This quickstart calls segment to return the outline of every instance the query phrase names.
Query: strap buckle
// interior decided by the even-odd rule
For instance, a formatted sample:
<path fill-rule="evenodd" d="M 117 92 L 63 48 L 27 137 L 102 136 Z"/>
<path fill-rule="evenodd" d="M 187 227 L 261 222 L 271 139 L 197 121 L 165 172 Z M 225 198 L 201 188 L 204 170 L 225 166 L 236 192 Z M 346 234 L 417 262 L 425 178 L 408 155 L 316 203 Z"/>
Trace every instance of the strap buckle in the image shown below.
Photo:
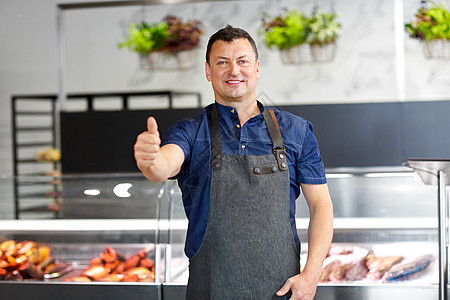
<path fill-rule="evenodd" d="M 277 148 L 273 147 L 273 151 L 275 155 L 278 165 L 279 169 L 284 171 L 288 169 L 287 158 L 286 153 L 284 145 L 282 148 Z"/>
<path fill-rule="evenodd" d="M 273 154 L 277 155 L 277 151 L 281 151 L 279 150 L 285 151 L 285 149 L 286 151 L 285 146 L 280 147 L 282 148 L 276 148 L 274 145 L 273 147 Z"/>

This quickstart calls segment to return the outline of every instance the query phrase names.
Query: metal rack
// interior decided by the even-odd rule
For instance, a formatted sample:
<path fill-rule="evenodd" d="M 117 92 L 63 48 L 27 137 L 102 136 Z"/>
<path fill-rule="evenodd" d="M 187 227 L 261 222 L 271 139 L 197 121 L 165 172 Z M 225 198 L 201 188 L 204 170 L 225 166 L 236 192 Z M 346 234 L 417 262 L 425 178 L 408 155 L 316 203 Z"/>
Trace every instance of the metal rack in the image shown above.
<path fill-rule="evenodd" d="M 61 200 L 62 188 L 60 181 L 61 166 L 60 162 L 39 161 L 33 156 L 36 151 L 45 147 L 60 148 L 61 139 L 60 134 L 61 129 L 59 119 L 60 113 L 57 107 L 58 103 L 58 94 L 48 94 L 46 95 L 15 95 L 11 96 L 12 118 L 13 171 L 14 197 L 14 213 L 15 219 L 20 219 L 22 213 L 32 213 L 36 216 L 48 217 L 49 212 L 55 219 L 60 217 L 59 205 Z M 197 107 L 201 107 L 201 94 L 196 92 L 162 90 L 160 91 L 127 92 L 85 93 L 76 93 L 67 95 L 68 100 L 80 100 L 85 101 L 85 112 L 95 111 L 95 101 L 105 99 L 120 98 L 121 106 L 117 111 L 124 111 L 131 110 L 130 103 L 130 97 L 167 97 L 167 109 L 173 109 L 173 103 L 176 96 L 191 96 L 196 99 Z M 25 141 L 20 137 L 24 132 L 32 135 L 32 141 Z M 23 202 L 26 198 L 39 204 L 24 207 Z M 29 167 L 24 171 L 24 166 Z"/>
<path fill-rule="evenodd" d="M 42 162 L 31 156 L 29 152 L 44 147 L 49 147 L 56 148 L 56 95 L 45 95 L 31 96 L 12 96 L 12 122 L 13 156 L 14 192 L 14 210 L 15 218 L 19 220 L 21 212 L 53 212 L 55 217 L 59 216 L 57 210 L 53 210 L 47 205 L 36 205 L 26 208 L 21 207 L 20 199 L 40 199 L 38 198 L 51 199 L 53 203 L 58 201 L 59 193 L 59 185 L 55 183 L 53 177 L 46 177 L 46 173 L 40 170 L 43 168 L 31 166 L 37 164 L 44 165 L 50 165 L 52 170 L 58 170 L 58 162 Z M 47 193 L 43 193 L 41 189 L 36 189 L 39 191 L 25 192 L 21 190 L 25 187 L 41 187 L 45 185 L 49 187 Z M 30 142 L 24 142 L 20 135 L 24 134 L 32 134 L 35 138 Z M 36 101 L 36 107 L 32 108 L 26 107 L 21 107 L 20 103 L 26 103 L 26 101 Z M 50 133 L 50 137 L 42 138 L 43 133 Z M 22 170 L 21 165 L 28 165 L 28 170 Z M 25 158 L 21 152 L 25 149 L 27 153 Z M 24 179 L 24 177 L 29 178 L 37 178 L 36 180 Z"/>

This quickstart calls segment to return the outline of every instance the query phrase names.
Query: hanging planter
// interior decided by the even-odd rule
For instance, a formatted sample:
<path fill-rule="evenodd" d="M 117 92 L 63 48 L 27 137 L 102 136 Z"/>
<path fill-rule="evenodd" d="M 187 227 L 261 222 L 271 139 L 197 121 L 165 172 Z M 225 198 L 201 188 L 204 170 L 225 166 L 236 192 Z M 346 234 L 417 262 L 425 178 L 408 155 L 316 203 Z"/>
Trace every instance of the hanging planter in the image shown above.
<path fill-rule="evenodd" d="M 202 23 L 196 20 L 183 23 L 179 18 L 172 16 L 167 16 L 162 22 L 149 25 L 145 21 L 138 24 L 131 24 L 129 30 L 129 35 L 127 40 L 119 44 L 119 48 L 126 48 L 140 55 L 140 65 L 143 70 L 171 70 L 175 69 L 182 70 L 186 70 L 191 68 L 195 65 L 196 59 L 196 48 L 198 48 L 200 38 L 203 34 Z"/>
<path fill-rule="evenodd" d="M 317 63 L 324 62 L 329 62 L 334 59 L 336 50 L 336 41 L 340 24 L 336 21 L 337 15 L 325 13 L 321 14 L 317 13 L 317 7 L 315 7 L 311 16 L 309 17 L 302 13 L 300 13 L 296 10 L 288 10 L 284 15 L 270 18 L 266 15 L 263 16 L 263 26 L 264 30 L 262 33 L 266 46 L 270 48 L 277 48 L 280 52 L 282 61 L 287 64 Z"/>
<path fill-rule="evenodd" d="M 445 40 L 439 39 L 441 40 L 433 40 L 425 42 L 423 42 L 423 51 L 426 58 L 445 59 L 447 60 L 450 59 L 450 40 Z"/>
<path fill-rule="evenodd" d="M 439 59 L 450 59 L 450 12 L 446 10 L 443 4 L 438 5 L 430 2 L 430 8 L 421 7 L 416 14 L 416 20 L 412 22 L 405 24 L 405 28 L 410 37 L 418 40 L 422 42 L 423 53 L 426 58 Z"/>
<path fill-rule="evenodd" d="M 306 44 L 295 46 L 289 49 L 280 50 L 280 55 L 283 63 L 288 64 L 318 63 L 324 63 L 332 61 L 334 59 L 336 51 L 336 43 L 330 43 L 332 44 L 320 45 L 314 45 Z"/>
<path fill-rule="evenodd" d="M 154 71 L 159 70 L 188 70 L 192 68 L 196 64 L 197 60 L 197 56 L 198 52 L 197 49 L 192 49 L 188 50 L 184 50 L 172 52 L 164 51 L 152 51 L 146 54 L 140 54 L 140 65 L 141 69 L 146 70 L 150 70 Z"/>
<path fill-rule="evenodd" d="M 184 70 L 185 69 L 191 69 L 194 65 L 196 61 L 197 53 L 197 49 L 192 49 L 188 50 L 178 51 L 174 53 L 178 65 L 180 69 Z"/>
<path fill-rule="evenodd" d="M 162 51 L 152 51 L 146 54 L 141 54 L 140 61 L 140 65 L 141 69 L 146 70 L 162 70 L 167 69 L 166 64 L 167 58 L 167 54 Z"/>

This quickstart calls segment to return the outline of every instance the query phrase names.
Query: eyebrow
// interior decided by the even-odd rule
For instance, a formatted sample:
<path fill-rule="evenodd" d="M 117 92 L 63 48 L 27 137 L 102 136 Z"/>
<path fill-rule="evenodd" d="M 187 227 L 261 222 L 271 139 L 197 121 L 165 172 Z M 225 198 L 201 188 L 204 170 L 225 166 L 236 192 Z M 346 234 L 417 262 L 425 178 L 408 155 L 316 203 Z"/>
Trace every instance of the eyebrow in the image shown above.
<path fill-rule="evenodd" d="M 217 61 L 218 60 L 223 59 L 230 60 L 230 58 L 222 56 L 218 56 L 215 60 Z M 246 58 L 249 56 L 247 55 L 243 55 L 239 57 L 238 56 L 237 60 L 244 58 Z"/>

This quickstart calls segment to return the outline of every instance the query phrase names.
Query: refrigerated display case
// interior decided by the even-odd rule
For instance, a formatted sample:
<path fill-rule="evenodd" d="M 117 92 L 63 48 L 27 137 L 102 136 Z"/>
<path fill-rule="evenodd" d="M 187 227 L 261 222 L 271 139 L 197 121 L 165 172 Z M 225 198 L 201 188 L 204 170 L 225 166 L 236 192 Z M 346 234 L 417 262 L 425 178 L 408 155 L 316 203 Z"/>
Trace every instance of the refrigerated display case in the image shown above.
<path fill-rule="evenodd" d="M 181 194 L 176 181 L 169 180 L 161 184 L 150 183 L 139 174 L 122 174 L 94 175 L 62 176 L 63 198 L 63 215 L 72 219 L 40 220 L 0 220 L 0 241 L 11 239 L 19 241 L 30 240 L 50 245 L 54 258 L 71 264 L 73 271 L 52 279 L 12 281 L 0 280 L 1 294 L 8 298 L 59 299 L 124 299 L 184 299 L 189 272 L 188 260 L 184 254 L 184 243 L 188 223 L 185 217 Z M 322 282 L 318 286 L 316 299 L 383 299 L 387 295 L 396 299 L 437 299 L 439 294 L 439 276 L 438 191 L 435 185 L 425 185 L 415 171 L 406 167 L 385 167 L 381 168 L 344 168 L 327 170 L 328 184 L 333 201 L 335 213 L 333 246 L 353 250 L 349 253 L 338 255 L 330 254 L 324 265 L 339 259 L 347 263 L 363 257 L 372 250 L 375 257 L 402 256 L 405 263 L 424 255 L 432 255 L 433 261 L 413 279 L 389 282 L 364 278 L 360 281 Z M 155 282 L 68 282 L 63 279 L 77 276 L 90 265 L 90 260 L 98 256 L 108 245 L 125 256 L 130 256 L 143 249 L 155 263 Z M 301 265 L 306 261 L 307 243 L 308 210 L 302 195 L 297 201 L 297 229 L 302 242 Z M 125 189 L 117 192 L 118 185 Z M 84 210 L 89 218 L 83 218 Z"/>
<path fill-rule="evenodd" d="M 449 278 L 448 271 L 449 264 L 448 249 L 449 233 L 448 222 L 449 214 L 448 197 L 446 189 L 446 186 L 450 184 L 450 159 L 417 158 L 410 158 L 404 165 L 415 170 L 425 184 L 437 186 L 438 221 L 439 245 L 439 299 L 447 299 Z"/>
<path fill-rule="evenodd" d="M 316 299 L 332 300 L 337 299 L 385 299 L 386 295 L 395 299 L 437 299 L 439 282 L 438 269 L 438 228 L 436 194 L 436 188 L 424 184 L 414 171 L 405 167 L 386 167 L 382 168 L 344 168 L 327 170 L 328 184 L 333 201 L 335 213 L 333 246 L 353 250 L 350 254 L 327 257 L 324 266 L 333 261 L 339 259 L 346 263 L 362 258 L 372 251 L 375 257 L 399 256 L 403 258 L 396 266 L 400 266 L 428 254 L 429 263 L 425 269 L 406 279 L 402 277 L 390 282 L 386 281 L 387 271 L 384 278 L 376 280 L 363 279 L 354 281 L 328 282 L 319 283 Z M 183 213 L 180 191 L 174 182 L 167 186 L 169 190 L 168 217 L 168 236 L 167 245 L 162 245 L 166 257 L 164 278 L 162 282 L 162 292 L 165 299 L 183 299 L 185 292 L 188 275 L 188 261 L 183 252 L 186 220 Z M 297 201 L 297 229 L 302 242 L 301 263 L 304 267 L 307 250 L 307 230 L 309 213 L 302 195 Z"/>
<path fill-rule="evenodd" d="M 42 219 L 0 220 L 0 247 L 9 249 L 9 253 L 0 251 L 0 272 L 0 281 L 1 299 L 93 299 L 162 299 L 161 290 L 161 257 L 160 234 L 164 229 L 160 221 L 160 204 L 164 195 L 162 185 L 149 182 L 140 174 L 80 174 L 58 177 L 62 188 L 60 219 Z M 34 243 L 32 250 L 19 254 L 19 241 Z M 20 178 L 24 182 L 42 179 L 35 177 Z M 41 247 L 50 249 L 45 252 L 41 251 Z M 47 266 L 48 257 L 52 262 Z M 12 248 L 7 244 L 14 244 Z M 35 272 L 28 273 L 28 269 Z"/>
<path fill-rule="evenodd" d="M 117 220 L 20 220 L 0 221 L 0 235 L 1 241 L 33 241 L 39 244 L 44 244 L 50 247 L 52 257 L 58 262 L 68 263 L 71 268 L 51 273 L 46 273 L 43 279 L 30 278 L 5 280 L 0 280 L 1 299 L 99 299 L 161 299 L 160 269 L 159 246 L 155 244 L 153 238 L 157 227 L 156 222 L 149 220 Z M 155 265 L 155 277 L 144 281 L 109 282 L 100 278 L 90 282 L 66 281 L 77 277 L 85 273 L 93 276 L 102 272 L 108 272 L 98 276 L 105 276 L 111 272 L 104 263 L 99 271 L 91 261 L 91 260 L 100 256 L 107 248 L 111 248 L 126 259 L 144 250 L 146 255 Z"/>

